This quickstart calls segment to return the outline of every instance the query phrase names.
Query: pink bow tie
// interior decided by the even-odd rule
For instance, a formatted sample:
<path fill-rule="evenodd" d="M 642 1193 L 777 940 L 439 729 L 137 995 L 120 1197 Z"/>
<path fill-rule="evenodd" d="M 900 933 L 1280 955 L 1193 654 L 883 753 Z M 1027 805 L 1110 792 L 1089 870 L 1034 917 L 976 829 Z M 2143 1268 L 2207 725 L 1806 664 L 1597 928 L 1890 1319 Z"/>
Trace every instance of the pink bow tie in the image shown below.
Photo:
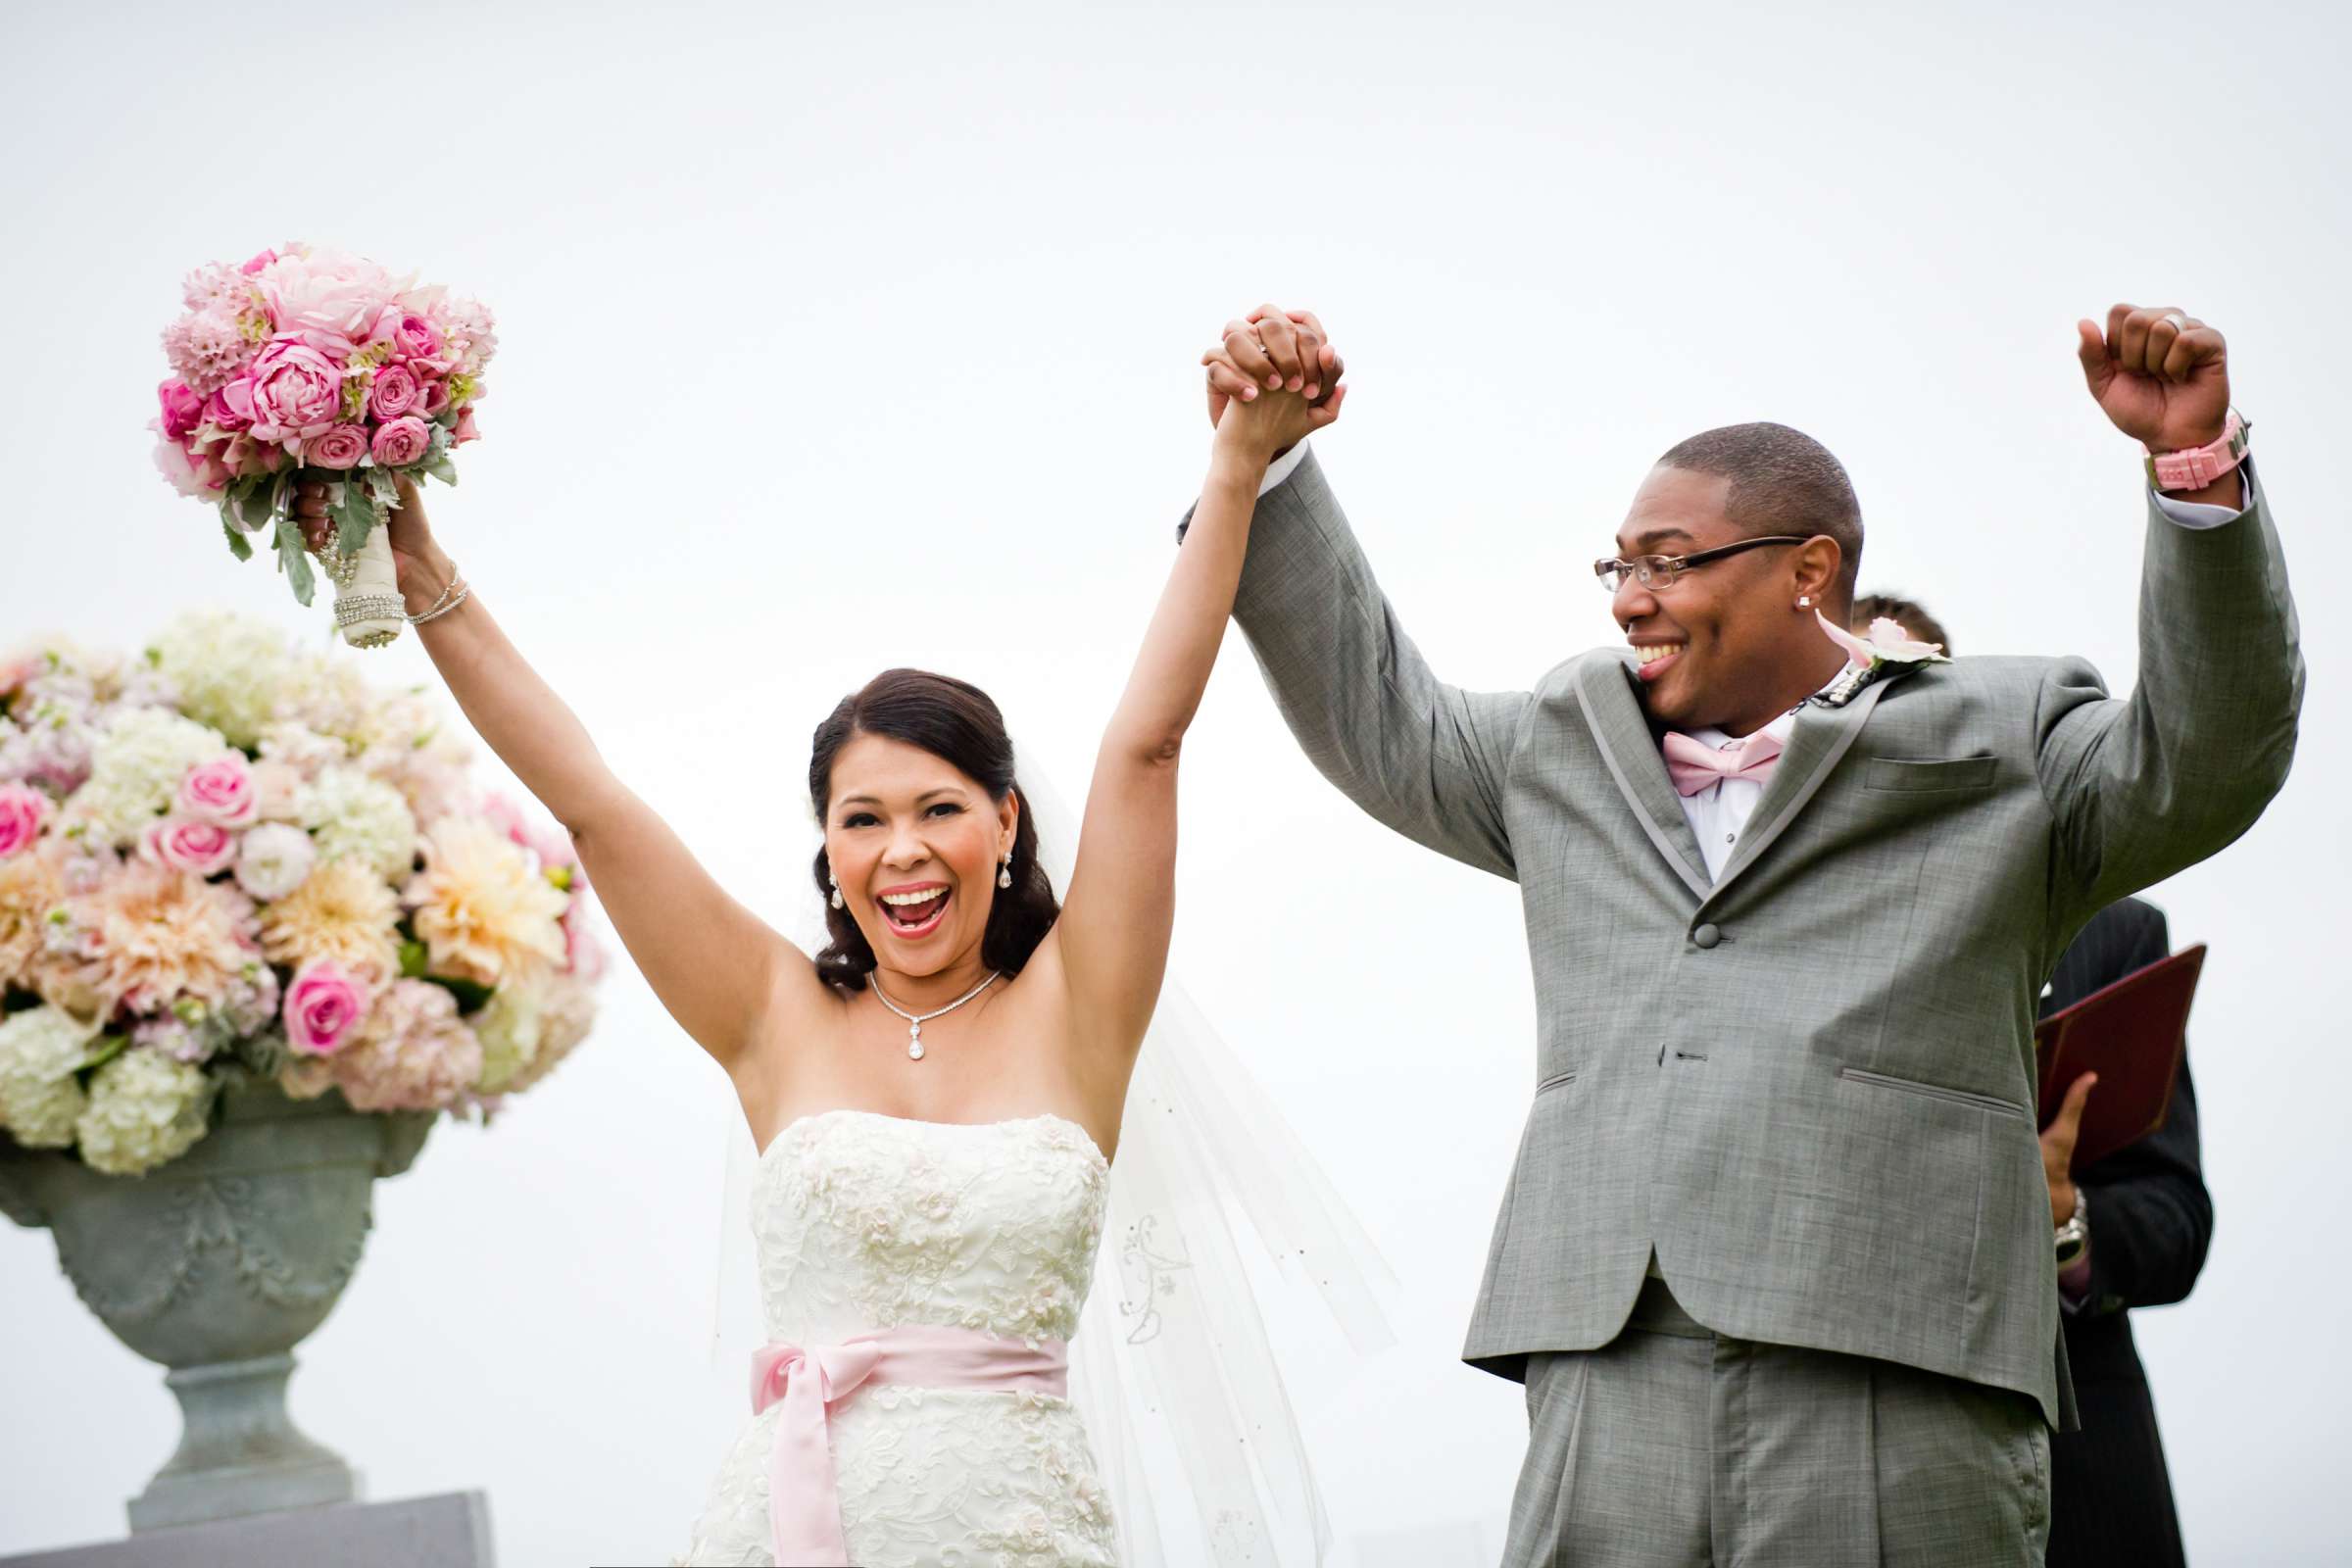
<path fill-rule="evenodd" d="M 1783 753 L 1783 741 L 1767 732 L 1759 732 L 1718 751 L 1682 732 L 1668 732 L 1661 747 L 1669 774 L 1678 793 L 1688 798 L 1728 779 L 1746 779 L 1761 785 L 1767 783 Z"/>

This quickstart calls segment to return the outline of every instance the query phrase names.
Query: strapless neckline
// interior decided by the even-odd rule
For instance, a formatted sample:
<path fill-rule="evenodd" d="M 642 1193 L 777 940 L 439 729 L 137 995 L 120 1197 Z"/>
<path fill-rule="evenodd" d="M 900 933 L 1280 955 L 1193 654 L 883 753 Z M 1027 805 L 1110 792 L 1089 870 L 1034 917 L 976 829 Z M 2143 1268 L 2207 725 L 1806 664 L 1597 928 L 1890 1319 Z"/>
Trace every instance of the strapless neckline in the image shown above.
<path fill-rule="evenodd" d="M 837 1107 L 798 1116 L 777 1132 L 758 1156 L 759 1164 L 765 1165 L 769 1155 L 799 1133 L 834 1118 L 863 1118 L 906 1127 L 978 1131 L 1024 1127 L 1042 1123 L 1058 1124 L 1077 1134 L 1096 1164 L 1107 1170 L 1109 1161 L 1087 1129 L 1070 1118 L 1052 1112 L 976 1122 L 955 1122 L 902 1116 L 857 1107 Z"/>

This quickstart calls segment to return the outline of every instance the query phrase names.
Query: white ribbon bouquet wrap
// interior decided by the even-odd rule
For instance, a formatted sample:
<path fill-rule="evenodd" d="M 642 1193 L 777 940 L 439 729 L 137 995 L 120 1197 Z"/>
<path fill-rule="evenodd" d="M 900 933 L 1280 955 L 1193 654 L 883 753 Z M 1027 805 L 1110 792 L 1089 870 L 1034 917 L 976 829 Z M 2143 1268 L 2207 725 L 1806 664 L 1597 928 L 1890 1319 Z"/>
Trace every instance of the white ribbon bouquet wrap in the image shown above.
<path fill-rule="evenodd" d="M 1376 1247 L 1274 1103 L 1171 974 L 1165 983 L 1129 1090 L 1094 1284 L 1070 1349 L 1070 1397 L 1082 1413 L 1117 1524 L 1123 1568 L 1201 1563 L 1230 1568 L 1322 1562 L 1331 1544 L 1330 1525 L 1241 1247 L 1240 1229 L 1250 1228 L 1286 1283 L 1318 1298 L 1333 1326 L 1358 1355 L 1395 1343 L 1385 1306 L 1397 1285 Z M 732 1103 L 711 1354 L 733 1385 L 761 1337 L 748 1205 L 757 1151 Z M 1019 787 L 1037 827 L 1040 858 L 1055 888 L 1067 888 L 1079 822 L 1031 763 L 1023 765 Z M 1189 1528 L 1161 1511 L 1190 1502 Z M 807 932 L 822 931 L 812 906 Z"/>
<path fill-rule="evenodd" d="M 299 603 L 311 605 L 316 588 L 304 538 L 289 504 L 302 479 L 325 480 L 334 528 L 317 557 L 335 587 L 335 619 L 346 642 L 365 648 L 397 639 L 406 621 L 385 526 L 401 477 L 457 482 L 451 452 L 475 438 L 474 412 L 497 341 L 489 310 L 343 251 L 291 243 L 239 264 L 214 263 L 188 275 L 183 285 L 184 312 L 162 335 L 172 377 L 159 384 L 156 462 L 179 492 L 217 506 L 230 551 L 241 561 L 254 554 L 248 535 L 264 535 Z"/>

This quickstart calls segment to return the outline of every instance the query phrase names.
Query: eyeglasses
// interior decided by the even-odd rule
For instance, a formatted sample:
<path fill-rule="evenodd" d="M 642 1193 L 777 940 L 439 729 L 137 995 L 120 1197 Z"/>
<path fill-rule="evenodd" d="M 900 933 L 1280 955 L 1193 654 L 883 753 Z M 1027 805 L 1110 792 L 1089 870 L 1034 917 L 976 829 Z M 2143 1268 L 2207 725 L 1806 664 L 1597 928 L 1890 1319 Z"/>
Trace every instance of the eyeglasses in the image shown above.
<path fill-rule="evenodd" d="M 1768 545 L 1807 543 L 1810 536 L 1759 536 L 1682 556 L 1642 555 L 1629 561 L 1610 558 L 1594 562 L 1593 570 L 1601 588 L 1612 595 L 1621 590 L 1629 578 L 1638 581 L 1643 588 L 1655 592 L 1671 587 L 1684 570 L 1747 550 Z"/>

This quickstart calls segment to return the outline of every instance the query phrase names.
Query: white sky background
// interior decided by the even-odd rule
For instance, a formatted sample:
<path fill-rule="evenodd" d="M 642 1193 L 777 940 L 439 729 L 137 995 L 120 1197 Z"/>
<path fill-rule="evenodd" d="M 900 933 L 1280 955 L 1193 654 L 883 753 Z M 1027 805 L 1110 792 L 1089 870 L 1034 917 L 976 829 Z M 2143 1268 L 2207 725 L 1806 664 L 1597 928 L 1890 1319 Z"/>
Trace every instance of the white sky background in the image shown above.
<path fill-rule="evenodd" d="M 2218 1232 L 2196 1296 L 2137 1319 L 2191 1549 L 2206 1561 L 2316 1562 L 2339 1542 L 2348 1391 L 2328 1323 L 2344 1293 L 2342 880 L 2345 653 L 2329 604 L 2345 571 L 2345 22 L 2332 6 L 1948 8 L 1934 16 L 1710 4 L 1449 16 L 1450 9 L 654 8 L 294 10 L 239 22 L 181 8 L 17 8 L 0 26 L 0 275 L 20 369 L 0 382 L 9 495 L 0 628 L 133 646 L 183 605 L 226 602 L 315 629 L 264 564 L 232 564 L 213 520 L 148 467 L 146 423 L 181 272 L 295 236 L 351 246 L 491 302 L 503 342 L 463 489 L 430 496 L 453 555 L 618 765 L 746 900 L 782 922 L 808 906 L 807 736 L 834 698 L 891 662 L 954 670 L 994 693 L 1067 793 L 1077 795 L 1206 457 L 1195 357 L 1226 318 L 1265 298 L 1318 308 L 1352 365 L 1353 400 L 1322 458 L 1407 626 L 1449 680 L 1511 687 L 1616 632 L 1588 573 L 1653 455 L 1703 426 L 1771 416 L 1817 434 L 1850 466 L 1872 532 L 1863 579 L 1928 598 L 1965 652 L 2082 653 L 2129 686 L 2142 507 L 2134 453 L 2083 394 L 2071 322 L 2119 299 L 2181 306 L 2223 327 L 2303 605 L 2311 688 L 2296 777 L 2240 846 L 2157 891 L 2178 940 L 2214 943 L 2191 1038 Z M 1515 891 L 1391 837 L 1345 804 L 1296 753 L 1236 636 L 1189 743 L 1176 968 L 1275 1093 L 1403 1276 L 1398 1347 L 1359 1365 L 1301 1350 L 1296 1389 L 1347 1563 L 1491 1561 L 1524 1440 L 1519 1392 L 1455 1360 L 1532 1080 L 1533 1003 Z M 302 1350 L 296 1415 L 388 1497 L 486 1486 L 507 1564 L 657 1559 L 677 1546 L 742 1409 L 742 1371 L 707 1353 L 727 1089 L 623 965 L 583 1054 L 490 1132 L 443 1126 L 411 1175 L 381 1186 L 369 1255 L 336 1315 Z M 70 1294 L 45 1234 L 0 1232 L 0 1552 L 109 1537 L 177 1432 L 162 1374 L 115 1344 Z M 427 673 L 414 643 L 368 659 L 389 680 Z"/>

